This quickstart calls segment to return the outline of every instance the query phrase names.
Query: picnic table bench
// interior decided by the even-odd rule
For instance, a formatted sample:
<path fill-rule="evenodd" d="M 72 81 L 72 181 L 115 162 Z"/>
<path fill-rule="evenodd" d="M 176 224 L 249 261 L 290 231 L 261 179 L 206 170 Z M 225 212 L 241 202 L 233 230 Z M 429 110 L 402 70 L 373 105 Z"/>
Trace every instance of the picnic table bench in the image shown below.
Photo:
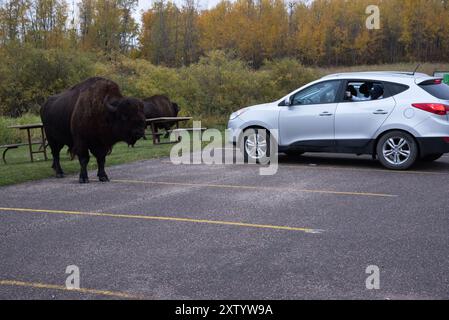
<path fill-rule="evenodd" d="M 194 132 L 199 131 L 203 132 L 207 128 L 179 128 L 179 122 L 186 122 L 192 120 L 192 117 L 161 117 L 159 118 L 147 119 L 145 124 L 150 125 L 153 144 L 171 144 L 179 142 L 181 138 L 180 133 L 183 132 Z M 3 161 L 6 165 L 6 153 L 12 149 L 16 149 L 21 146 L 28 146 L 31 163 L 35 161 L 33 155 L 39 153 L 43 153 L 45 160 L 48 160 L 46 151 L 47 145 L 44 129 L 42 123 L 37 123 L 35 124 L 15 125 L 7 127 L 12 129 L 27 130 L 27 143 L 21 143 L 2 145 L 1 144 L 0 149 L 4 149 L 2 156 Z M 169 133 L 174 133 L 178 141 L 172 142 L 161 142 L 159 137 L 165 133 L 163 133 L 158 131 L 158 124 L 176 124 L 176 129 L 166 131 Z M 31 130 L 40 128 L 41 134 L 41 138 L 37 141 L 32 141 L 31 136 Z M 40 146 L 38 150 L 33 150 L 33 145 L 38 145 Z"/>
<path fill-rule="evenodd" d="M 2 159 L 5 164 L 7 163 L 6 160 L 6 152 L 12 149 L 16 149 L 21 146 L 28 146 L 29 144 L 30 143 L 15 143 L 17 144 L 12 144 L 0 145 L 0 149 L 4 149 L 4 150 L 2 154 Z M 34 141 L 30 144 L 35 145 L 39 145 L 42 146 L 42 142 L 38 141 Z M 39 148 L 42 149 L 42 147 Z"/>
<path fill-rule="evenodd" d="M 29 146 L 29 153 L 31 162 L 34 162 L 34 158 L 33 155 L 39 153 L 43 153 L 46 161 L 48 159 L 46 149 L 47 145 L 44 130 L 42 123 L 37 123 L 35 124 L 15 125 L 7 127 L 12 129 L 27 130 L 27 143 L 23 143 L 9 144 L 0 146 L 0 148 L 4 149 L 2 156 L 3 161 L 6 165 L 6 152 L 12 149 L 16 149 L 21 146 Z M 40 129 L 41 133 L 41 139 L 38 141 L 32 141 L 31 136 L 31 129 Z M 39 150 L 33 150 L 33 145 L 40 145 Z"/>
<path fill-rule="evenodd" d="M 206 130 L 206 128 L 180 128 L 179 125 L 180 122 L 185 122 L 189 121 L 193 119 L 192 117 L 162 117 L 158 118 L 152 118 L 146 120 L 147 125 L 150 125 L 153 144 L 157 145 L 158 144 L 172 144 L 180 141 L 180 133 L 188 131 L 189 132 L 200 131 L 202 132 Z M 176 129 L 166 131 L 169 133 L 175 133 L 176 139 L 178 141 L 172 142 L 160 142 L 160 136 L 165 134 L 158 131 L 158 124 L 165 124 L 169 123 L 171 124 L 175 123 Z"/>

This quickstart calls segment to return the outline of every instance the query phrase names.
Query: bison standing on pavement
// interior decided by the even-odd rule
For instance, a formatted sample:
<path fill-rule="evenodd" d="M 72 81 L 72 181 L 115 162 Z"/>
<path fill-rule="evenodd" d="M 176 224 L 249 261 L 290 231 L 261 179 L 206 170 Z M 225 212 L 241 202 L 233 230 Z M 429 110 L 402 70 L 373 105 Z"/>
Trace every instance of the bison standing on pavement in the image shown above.
<path fill-rule="evenodd" d="M 180 110 L 179 106 L 175 103 L 171 102 L 167 96 L 161 95 L 155 95 L 148 98 L 143 99 L 144 107 L 144 111 L 146 119 L 158 118 L 163 117 L 177 117 Z M 157 125 L 158 129 L 164 128 L 167 132 L 175 123 L 162 123 Z"/>
<path fill-rule="evenodd" d="M 123 97 L 117 84 L 107 79 L 99 77 L 93 77 L 78 84 L 59 94 L 50 97 L 40 110 L 41 117 L 47 138 L 53 157 L 53 163 L 52 167 L 55 171 L 58 178 L 62 178 L 64 174 L 59 162 L 59 154 L 64 145 L 68 145 L 72 158 L 77 155 L 81 167 L 79 182 L 84 183 L 89 182 L 87 171 L 87 167 L 89 160 L 89 151 L 95 156 L 98 166 L 98 177 L 100 181 L 105 182 L 110 181 L 104 169 L 105 163 L 105 157 L 111 152 L 113 145 L 122 140 L 133 146 L 139 138 L 144 137 L 145 123 L 145 118 L 142 101 L 134 98 Z"/>

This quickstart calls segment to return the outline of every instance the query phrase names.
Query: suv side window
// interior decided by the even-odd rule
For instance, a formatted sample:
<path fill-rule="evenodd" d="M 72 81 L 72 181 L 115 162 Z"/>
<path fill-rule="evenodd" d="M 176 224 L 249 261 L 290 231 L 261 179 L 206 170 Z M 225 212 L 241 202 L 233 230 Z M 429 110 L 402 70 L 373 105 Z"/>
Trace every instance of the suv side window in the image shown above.
<path fill-rule="evenodd" d="M 385 97 L 391 97 L 399 94 L 409 89 L 410 87 L 406 85 L 396 83 L 386 82 L 388 83 L 384 83 L 386 93 Z"/>
<path fill-rule="evenodd" d="M 321 104 L 334 103 L 336 102 L 341 82 L 340 80 L 334 80 L 330 81 L 326 81 L 315 84 L 295 94 L 292 99 L 292 105 L 308 105 Z"/>
<path fill-rule="evenodd" d="M 343 101 L 348 102 L 355 102 L 370 101 L 379 100 L 383 99 L 387 97 L 387 92 L 384 83 L 379 81 L 363 80 L 355 80 L 353 81 L 348 81 L 345 89 L 345 93 Z"/>

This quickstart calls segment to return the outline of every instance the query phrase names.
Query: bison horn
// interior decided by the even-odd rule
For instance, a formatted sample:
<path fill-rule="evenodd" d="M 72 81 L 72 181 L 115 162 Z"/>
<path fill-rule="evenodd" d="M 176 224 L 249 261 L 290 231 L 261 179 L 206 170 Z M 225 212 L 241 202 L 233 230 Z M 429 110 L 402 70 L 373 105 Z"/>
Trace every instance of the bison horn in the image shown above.
<path fill-rule="evenodd" d="M 104 103 L 107 108 L 110 112 L 115 112 L 117 111 L 117 107 L 113 105 L 108 102 L 108 96 L 106 96 L 104 100 Z"/>

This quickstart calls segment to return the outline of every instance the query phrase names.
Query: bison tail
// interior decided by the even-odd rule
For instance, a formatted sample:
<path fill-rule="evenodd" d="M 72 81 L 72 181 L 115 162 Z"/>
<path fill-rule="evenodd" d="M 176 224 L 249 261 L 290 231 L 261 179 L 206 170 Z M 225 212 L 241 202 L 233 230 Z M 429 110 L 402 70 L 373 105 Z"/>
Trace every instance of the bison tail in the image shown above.
<path fill-rule="evenodd" d="M 76 141 L 76 138 L 72 146 L 69 146 L 69 150 L 68 151 L 71 157 L 71 160 L 74 160 L 82 151 L 82 146 L 80 146 L 80 143 Z"/>
<path fill-rule="evenodd" d="M 73 160 L 74 160 L 76 156 L 76 152 L 75 154 L 73 146 L 72 147 L 69 147 L 67 153 L 68 154 L 70 155 L 70 159 Z"/>

